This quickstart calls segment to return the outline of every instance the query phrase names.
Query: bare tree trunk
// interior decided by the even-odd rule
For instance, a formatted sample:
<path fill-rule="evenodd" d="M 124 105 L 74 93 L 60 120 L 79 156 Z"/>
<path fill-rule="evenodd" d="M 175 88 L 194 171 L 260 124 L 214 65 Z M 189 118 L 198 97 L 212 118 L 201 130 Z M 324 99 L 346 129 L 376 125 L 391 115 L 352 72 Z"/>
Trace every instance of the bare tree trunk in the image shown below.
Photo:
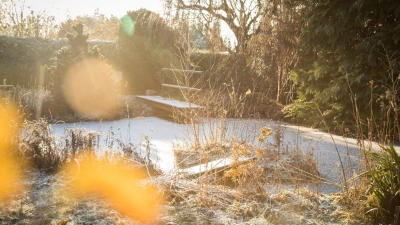
<path fill-rule="evenodd" d="M 277 96 L 276 101 L 279 102 L 281 89 L 281 76 L 282 78 L 281 71 L 282 73 L 281 65 L 278 65 L 278 71 L 277 75 L 278 73 L 277 84 L 278 82 L 277 87 Z"/>

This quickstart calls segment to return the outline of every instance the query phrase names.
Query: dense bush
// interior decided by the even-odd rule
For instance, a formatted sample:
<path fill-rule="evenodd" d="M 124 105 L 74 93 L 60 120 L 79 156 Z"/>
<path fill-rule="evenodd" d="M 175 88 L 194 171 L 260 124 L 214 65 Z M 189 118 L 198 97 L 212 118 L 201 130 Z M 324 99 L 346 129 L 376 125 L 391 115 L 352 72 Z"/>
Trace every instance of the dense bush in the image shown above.
<path fill-rule="evenodd" d="M 297 88 L 298 98 L 295 103 L 287 108 L 288 113 L 295 121 L 310 125 L 322 126 L 322 123 L 316 123 L 315 119 L 322 115 L 332 128 L 338 125 L 354 130 L 356 117 L 360 119 L 357 127 L 364 126 L 363 131 L 367 126 L 386 130 L 382 136 L 392 139 L 399 139 L 399 125 L 398 120 L 399 94 L 400 47 L 399 43 L 400 31 L 400 1 L 344 1 L 316 0 L 306 18 L 307 24 L 302 33 L 300 41 L 301 62 L 292 76 Z"/>
<path fill-rule="evenodd" d="M 159 90 L 161 86 L 157 73 L 159 69 L 164 67 L 171 68 L 181 68 L 180 62 L 176 55 L 180 53 L 176 47 L 177 34 L 175 30 L 168 26 L 166 22 L 157 14 L 144 9 L 129 12 L 121 21 L 121 26 L 119 34 L 119 38 L 117 43 L 119 56 L 118 57 L 119 65 L 129 86 L 130 92 L 142 94 L 148 89 L 152 89 Z"/>
<path fill-rule="evenodd" d="M 87 40 L 89 35 L 83 35 L 83 24 L 79 23 L 73 27 L 76 33 L 75 35 L 69 34 L 67 36 L 69 46 L 61 48 L 57 53 L 56 57 L 52 59 L 53 63 L 48 67 L 47 76 L 47 81 L 48 87 L 52 93 L 52 102 L 49 102 L 48 110 L 42 110 L 45 112 L 49 111 L 50 114 L 57 115 L 70 114 L 73 112 L 71 106 L 72 101 L 76 101 L 71 99 L 67 103 L 66 94 L 75 92 L 82 91 L 82 88 L 86 88 L 86 93 L 82 92 L 78 92 L 82 95 L 90 95 L 93 91 L 104 87 L 100 85 L 101 75 L 105 72 L 109 77 L 111 74 L 111 69 L 106 66 L 92 65 L 91 59 L 103 60 L 103 57 L 100 53 L 99 48 L 95 46 L 89 49 Z M 74 71 L 75 80 L 73 81 L 74 85 L 69 85 L 67 88 L 67 73 L 70 71 Z M 112 84 L 110 81 L 107 92 L 106 89 L 100 92 L 104 95 L 109 95 L 112 90 Z M 85 98 L 81 95 L 80 99 L 81 101 Z M 92 99 L 92 101 L 96 101 L 96 99 Z M 81 78 L 80 76 L 86 76 Z"/>
<path fill-rule="evenodd" d="M 12 37 L 0 36 L 0 77 L 2 81 L 5 79 L 7 84 L 20 85 L 27 87 L 36 86 L 38 85 L 39 67 L 50 62 L 49 59 L 55 56 L 55 51 L 68 44 L 65 40 L 46 40 L 46 39 L 30 37 L 31 38 Z"/>

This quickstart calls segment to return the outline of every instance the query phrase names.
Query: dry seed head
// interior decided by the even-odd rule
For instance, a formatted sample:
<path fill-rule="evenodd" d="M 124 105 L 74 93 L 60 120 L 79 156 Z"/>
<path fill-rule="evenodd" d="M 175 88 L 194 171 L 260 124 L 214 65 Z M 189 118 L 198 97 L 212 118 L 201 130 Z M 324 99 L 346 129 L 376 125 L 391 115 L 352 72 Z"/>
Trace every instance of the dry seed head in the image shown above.
<path fill-rule="evenodd" d="M 266 138 L 272 134 L 272 130 L 270 128 L 264 127 L 262 128 L 261 129 L 260 135 L 257 139 L 258 142 L 260 143 L 264 142 Z"/>
<path fill-rule="evenodd" d="M 264 154 L 264 152 L 262 148 L 257 147 L 255 148 L 254 149 L 255 153 L 257 158 L 262 158 Z"/>
<path fill-rule="evenodd" d="M 263 137 L 267 137 L 271 135 L 272 134 L 272 130 L 270 128 L 264 127 L 262 128 L 261 129 L 261 136 Z"/>
<path fill-rule="evenodd" d="M 261 136 L 257 138 L 257 141 L 260 143 L 264 142 L 265 138 L 266 137 Z"/>

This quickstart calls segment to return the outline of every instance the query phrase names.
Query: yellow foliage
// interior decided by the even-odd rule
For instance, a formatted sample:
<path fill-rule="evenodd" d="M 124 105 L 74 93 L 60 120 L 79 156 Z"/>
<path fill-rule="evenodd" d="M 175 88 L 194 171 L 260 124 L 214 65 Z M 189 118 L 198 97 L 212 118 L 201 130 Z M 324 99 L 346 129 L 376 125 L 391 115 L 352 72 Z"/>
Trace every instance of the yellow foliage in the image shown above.
<path fill-rule="evenodd" d="M 59 225 L 65 225 L 70 221 L 66 220 L 63 220 L 58 223 L 56 224 Z"/>
<path fill-rule="evenodd" d="M 257 158 L 262 158 L 264 155 L 264 150 L 262 148 L 256 147 L 254 149 L 256 157 Z"/>
<path fill-rule="evenodd" d="M 21 169 L 19 166 L 21 162 L 16 159 L 11 155 L 11 151 L 13 147 L 13 141 L 14 135 L 18 132 L 18 128 L 20 124 L 17 108 L 11 103 L 0 102 L 0 200 L 4 200 L 21 191 L 20 180 L 21 182 Z"/>
<path fill-rule="evenodd" d="M 272 134 L 272 130 L 270 128 L 264 127 L 261 129 L 261 136 L 266 137 L 270 136 Z"/>
<path fill-rule="evenodd" d="M 261 133 L 259 137 L 258 136 L 257 140 L 259 143 L 263 142 L 266 138 L 272 134 L 272 130 L 270 128 L 264 127 L 262 128 L 261 129 Z"/>
<path fill-rule="evenodd" d="M 231 164 L 229 170 L 225 171 L 224 176 L 229 178 L 233 181 L 238 183 L 242 188 L 246 185 L 250 187 L 252 183 L 256 183 L 263 176 L 264 170 L 261 166 L 257 165 L 258 161 L 264 157 L 265 153 L 261 145 L 257 147 L 249 142 L 245 142 L 239 143 L 235 142 L 231 145 L 233 145 L 233 151 L 231 152 L 231 156 L 234 160 Z M 262 127 L 260 131 L 260 136 L 256 139 L 260 144 L 265 141 L 266 138 L 272 134 L 272 130 L 266 127 Z M 257 160 L 251 160 L 247 162 L 240 162 L 239 159 L 244 158 L 250 158 L 251 156 L 255 156 Z"/>
<path fill-rule="evenodd" d="M 145 176 L 138 170 L 134 170 L 122 165 L 109 164 L 111 162 L 104 160 L 99 160 L 94 157 L 88 157 L 80 162 L 80 167 L 78 168 L 72 163 L 66 166 L 65 170 L 67 174 L 73 175 L 77 174 L 72 183 L 80 195 L 96 194 L 104 197 L 114 204 L 117 209 L 131 217 L 143 221 L 150 221 L 155 218 L 157 206 L 162 203 L 162 199 L 159 195 L 157 189 L 153 186 L 148 185 L 144 186 L 138 182 L 138 178 Z"/>

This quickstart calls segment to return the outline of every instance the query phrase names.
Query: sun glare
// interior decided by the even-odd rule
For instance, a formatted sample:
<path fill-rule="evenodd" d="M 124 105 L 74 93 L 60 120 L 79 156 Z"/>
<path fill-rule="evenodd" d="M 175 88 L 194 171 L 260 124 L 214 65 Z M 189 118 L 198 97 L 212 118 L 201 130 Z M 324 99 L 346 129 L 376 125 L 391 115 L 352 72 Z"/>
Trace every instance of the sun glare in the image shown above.
<path fill-rule="evenodd" d="M 75 111 L 84 115 L 91 115 L 104 116 L 116 113 L 118 106 L 118 93 L 120 93 L 120 89 L 119 82 L 115 82 L 111 79 L 112 69 L 106 64 L 103 61 L 95 59 L 86 59 L 77 63 L 69 69 L 65 78 L 63 90 L 65 98 L 69 104 Z"/>
<path fill-rule="evenodd" d="M 114 16 L 121 17 L 127 13 L 128 11 L 137 10 L 141 8 L 145 8 L 155 12 L 161 12 L 163 7 L 160 0 L 132 1 L 121 0 L 107 1 L 99 1 L 89 0 L 85 1 L 71 0 L 67 1 L 53 0 L 54 1 L 47 0 L 43 0 L 39 1 L 35 0 L 25 0 L 26 6 L 31 6 L 35 9 L 40 10 L 44 10 L 55 16 L 57 20 L 61 21 L 65 20 L 69 17 L 73 18 L 77 16 L 89 15 L 93 15 L 97 9 L 100 13 L 109 16 L 113 15 Z M 75 6 L 79 5 L 79 7 Z"/>
<path fill-rule="evenodd" d="M 134 24 L 134 22 L 130 16 L 126 15 L 121 19 L 121 27 L 122 29 L 127 35 L 132 36 L 133 36 L 135 27 Z"/>

